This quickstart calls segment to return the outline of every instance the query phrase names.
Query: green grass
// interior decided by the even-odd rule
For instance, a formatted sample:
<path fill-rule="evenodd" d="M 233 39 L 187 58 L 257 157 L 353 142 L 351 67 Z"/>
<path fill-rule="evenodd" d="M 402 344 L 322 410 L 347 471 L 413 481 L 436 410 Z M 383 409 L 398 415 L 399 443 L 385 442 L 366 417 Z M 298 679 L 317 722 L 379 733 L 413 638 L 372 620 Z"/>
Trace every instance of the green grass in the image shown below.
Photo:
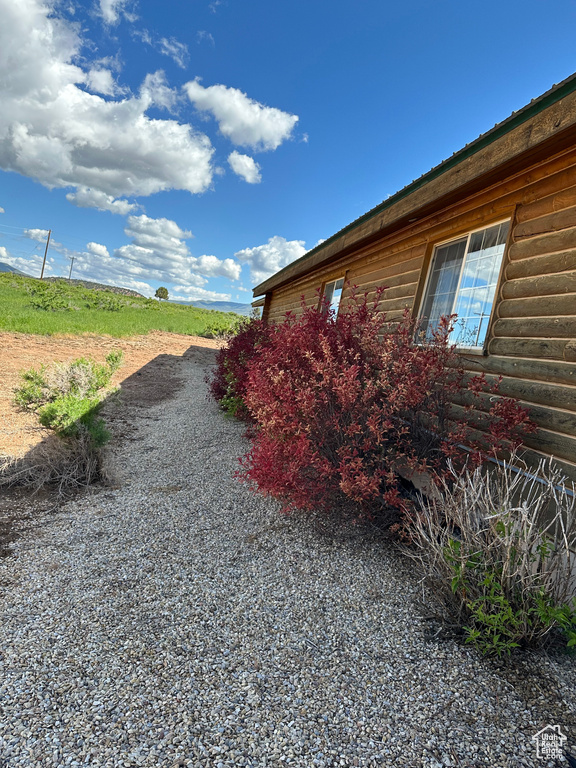
<path fill-rule="evenodd" d="M 239 321 L 239 315 L 162 302 L 152 299 L 130 297 L 108 291 L 96 291 L 70 285 L 65 281 L 49 283 L 4 272 L 0 276 L 0 330 L 45 335 L 71 334 L 76 335 L 88 334 L 107 335 L 118 338 L 143 334 L 156 330 L 188 335 L 216 335 L 233 327 Z"/>

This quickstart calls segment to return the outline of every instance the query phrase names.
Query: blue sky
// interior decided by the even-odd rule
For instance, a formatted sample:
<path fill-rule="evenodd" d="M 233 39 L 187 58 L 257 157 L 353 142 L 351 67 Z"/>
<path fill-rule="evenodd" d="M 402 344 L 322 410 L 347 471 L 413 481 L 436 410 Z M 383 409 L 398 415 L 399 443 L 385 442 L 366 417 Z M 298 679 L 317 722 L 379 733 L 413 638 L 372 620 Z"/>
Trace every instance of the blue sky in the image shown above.
<path fill-rule="evenodd" d="M 304 253 L 576 70 L 576 1 L 410 1 L 394 4 L 379 0 L 277 0 L 274 4 L 255 0 L 89 0 L 0 0 L 3 21 L 0 30 L 0 259 L 38 276 L 48 229 L 53 230 L 47 274 L 67 276 L 74 255 L 73 276 L 126 286 L 150 296 L 163 284 L 174 298 L 250 302 L 251 287 Z"/>

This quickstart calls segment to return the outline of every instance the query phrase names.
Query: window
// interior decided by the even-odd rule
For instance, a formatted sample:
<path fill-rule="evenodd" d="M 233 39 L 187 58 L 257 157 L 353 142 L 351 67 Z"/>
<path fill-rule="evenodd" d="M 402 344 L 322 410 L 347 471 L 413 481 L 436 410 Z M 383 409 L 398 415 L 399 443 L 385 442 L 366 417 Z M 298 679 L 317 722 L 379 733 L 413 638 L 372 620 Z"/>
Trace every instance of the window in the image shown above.
<path fill-rule="evenodd" d="M 433 258 L 421 312 L 423 319 L 419 329 L 424 338 L 429 337 L 443 315 L 457 314 L 451 341 L 461 348 L 482 348 L 484 344 L 492 309 L 509 226 L 508 221 L 469 234 L 459 239 L 436 247 Z"/>
<path fill-rule="evenodd" d="M 344 285 L 344 278 L 340 278 L 336 280 L 326 283 L 324 287 L 322 307 L 327 307 L 336 315 L 337 315 L 343 289 Z"/>

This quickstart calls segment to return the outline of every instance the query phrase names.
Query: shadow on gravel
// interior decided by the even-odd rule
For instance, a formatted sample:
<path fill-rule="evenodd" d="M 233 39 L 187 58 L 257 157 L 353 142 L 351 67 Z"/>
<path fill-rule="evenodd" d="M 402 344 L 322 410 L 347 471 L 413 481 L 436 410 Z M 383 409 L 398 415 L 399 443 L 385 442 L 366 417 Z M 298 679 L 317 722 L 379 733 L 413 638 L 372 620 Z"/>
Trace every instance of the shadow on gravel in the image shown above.
<path fill-rule="evenodd" d="M 146 418 L 146 409 L 174 397 L 184 384 L 183 361 L 195 363 L 203 367 L 212 365 L 217 350 L 192 344 L 182 356 L 165 354 L 159 355 L 124 380 L 116 391 L 105 400 L 101 413 L 112 435 L 112 441 L 117 448 L 125 440 L 135 440 L 135 419 Z M 0 486 L 0 557 L 9 556 L 13 551 L 12 545 L 23 533 L 41 525 L 40 518 L 59 509 L 64 502 L 87 490 L 87 486 L 80 486 L 62 491 L 57 482 L 45 485 L 40 489 L 27 487 L 18 483 L 18 477 L 12 486 Z M 16 472 L 36 467 L 40 474 L 52 457 L 57 457 L 62 450 L 62 440 L 52 433 L 46 436 L 43 441 L 28 452 L 12 469 Z M 94 487 L 107 485 L 104 477 Z"/>

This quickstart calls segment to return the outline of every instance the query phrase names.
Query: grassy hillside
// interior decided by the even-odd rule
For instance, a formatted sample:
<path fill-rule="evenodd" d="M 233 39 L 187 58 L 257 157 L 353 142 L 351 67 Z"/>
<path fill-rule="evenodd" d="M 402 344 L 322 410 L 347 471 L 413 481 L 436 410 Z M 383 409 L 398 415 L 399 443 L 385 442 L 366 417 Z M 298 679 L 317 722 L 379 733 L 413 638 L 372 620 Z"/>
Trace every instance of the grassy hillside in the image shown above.
<path fill-rule="evenodd" d="M 238 315 L 157 301 L 153 299 L 130 297 L 107 291 L 90 290 L 80 286 L 69 285 L 66 281 L 47 282 L 3 272 L 0 276 L 0 330 L 47 335 L 64 334 L 92 334 L 122 337 L 146 333 L 152 330 L 165 331 L 189 335 L 216 335 L 220 331 L 228 330 L 238 322 Z"/>

